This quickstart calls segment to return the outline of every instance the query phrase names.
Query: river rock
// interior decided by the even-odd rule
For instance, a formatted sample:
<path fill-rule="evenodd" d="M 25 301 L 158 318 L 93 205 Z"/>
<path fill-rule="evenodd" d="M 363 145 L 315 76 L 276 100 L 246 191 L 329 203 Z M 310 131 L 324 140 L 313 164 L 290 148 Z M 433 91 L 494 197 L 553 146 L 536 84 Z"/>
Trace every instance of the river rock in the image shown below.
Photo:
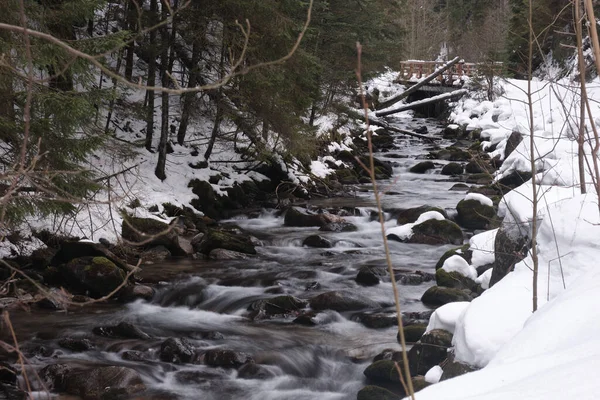
<path fill-rule="evenodd" d="M 334 246 L 330 240 L 319 235 L 310 235 L 312 236 L 308 236 L 303 242 L 302 245 L 304 246 L 316 248 L 330 248 Z"/>
<path fill-rule="evenodd" d="M 418 163 L 409 169 L 409 172 L 414 173 L 422 174 L 426 172 L 431 169 L 435 169 L 435 164 L 431 161 L 424 161 Z"/>
<path fill-rule="evenodd" d="M 357 226 L 349 222 L 345 221 L 340 221 L 342 222 L 336 222 L 328 223 L 325 225 L 321 226 L 319 230 L 321 231 L 330 232 L 353 232 L 358 230 Z"/>
<path fill-rule="evenodd" d="M 450 146 L 435 153 L 432 153 L 433 158 L 450 161 L 467 161 L 471 159 L 471 155 L 469 152 L 454 146 Z"/>
<path fill-rule="evenodd" d="M 412 383 L 414 391 L 417 392 L 431 385 L 431 383 L 427 382 L 424 377 L 424 376 L 419 375 L 412 378 Z"/>
<path fill-rule="evenodd" d="M 358 392 L 357 396 L 357 400 L 400 400 L 401 396 L 379 386 L 373 385 L 369 385 L 364 387 Z"/>
<path fill-rule="evenodd" d="M 445 360 L 448 355 L 446 350 L 452 346 L 452 333 L 441 329 L 434 329 L 424 334 L 421 338 L 411 349 L 408 354 L 410 370 L 412 375 L 425 375 L 429 369 Z"/>
<path fill-rule="evenodd" d="M 503 191 L 505 194 L 507 190 L 510 190 L 515 188 L 530 180 L 532 177 L 531 171 L 513 171 L 513 172 L 502 178 L 497 182 L 499 186 L 504 189 Z"/>
<path fill-rule="evenodd" d="M 218 248 L 210 251 L 208 258 L 212 260 L 233 260 L 248 259 L 250 255 L 235 251 Z"/>
<path fill-rule="evenodd" d="M 205 351 L 207 352 L 204 355 L 204 363 L 210 366 L 217 367 L 236 368 L 248 362 L 253 362 L 252 358 L 248 355 L 244 353 L 231 350 L 223 349 L 213 349 Z"/>
<path fill-rule="evenodd" d="M 112 326 L 105 326 L 97 327 L 93 328 L 92 332 L 97 335 L 107 337 L 117 338 L 134 339 L 138 339 L 145 340 L 150 339 L 150 336 L 144 332 L 139 328 L 131 323 L 125 322 L 120 322 L 119 324 Z"/>
<path fill-rule="evenodd" d="M 297 207 L 291 207 L 286 210 L 284 221 L 284 226 L 301 227 L 307 227 L 316 226 L 321 227 L 331 223 L 339 223 L 344 222 L 344 219 L 335 215 L 327 213 L 313 213 Z"/>
<path fill-rule="evenodd" d="M 128 265 L 103 245 L 99 243 L 95 243 L 86 241 L 64 241 L 60 243 L 60 248 L 53 257 L 50 263 L 55 266 L 68 263 L 70 261 L 76 258 L 87 257 L 105 257 L 120 268 L 126 271 L 130 269 Z"/>
<path fill-rule="evenodd" d="M 257 364 L 253 362 L 247 362 L 238 369 L 238 373 L 237 377 L 243 379 L 267 379 L 271 378 L 275 376 L 275 374 L 265 367 L 261 365 Z"/>
<path fill-rule="evenodd" d="M 418 207 L 400 210 L 394 213 L 397 215 L 397 225 L 403 225 L 408 223 L 412 223 L 416 222 L 420 215 L 426 212 L 433 211 L 438 212 L 444 216 L 444 218 L 448 218 L 447 213 L 442 208 L 427 205 L 423 205 Z"/>
<path fill-rule="evenodd" d="M 359 183 L 358 182 L 358 175 L 354 170 L 350 169 L 343 168 L 335 171 L 335 176 L 336 174 L 337 179 L 340 183 L 350 185 Z"/>
<path fill-rule="evenodd" d="M 461 290 L 437 286 L 433 286 L 426 291 L 422 296 L 421 301 L 427 305 L 436 306 L 440 306 L 448 303 L 462 301 L 471 301 L 472 297 L 468 294 Z"/>
<path fill-rule="evenodd" d="M 397 318 L 395 315 L 387 313 L 360 313 L 352 315 L 351 319 L 361 323 L 365 326 L 369 328 L 376 329 L 380 329 L 387 328 L 392 326 L 397 325 Z"/>
<path fill-rule="evenodd" d="M 436 270 L 443 267 L 444 262 L 449 258 L 454 255 L 458 255 L 464 259 L 469 263 L 471 262 L 472 252 L 468 243 L 458 248 L 451 249 L 445 252 L 440 258 L 436 264 L 435 268 Z"/>
<path fill-rule="evenodd" d="M 455 358 L 453 353 L 451 352 L 444 363 L 443 372 L 440 381 L 450 379 L 471 372 L 475 371 L 479 368 L 457 361 Z"/>
<path fill-rule="evenodd" d="M 94 344 L 90 340 L 86 338 L 76 338 L 68 337 L 62 339 L 58 341 L 59 346 L 68 350 L 75 352 L 83 352 L 88 351 L 95 348 Z"/>
<path fill-rule="evenodd" d="M 330 309 L 338 312 L 359 310 L 369 308 L 374 308 L 379 307 L 379 304 L 368 298 L 351 291 L 343 291 L 332 291 L 321 294 L 310 299 L 309 303 L 312 309 L 317 310 L 323 310 Z"/>
<path fill-rule="evenodd" d="M 39 374 L 41 378 L 47 383 L 48 388 L 60 392 L 64 392 L 90 400 L 111 399 L 116 395 L 129 395 L 144 390 L 145 386 L 138 373 L 134 370 L 126 367 L 118 366 L 102 366 L 82 369 L 69 366 L 65 364 L 53 364 L 42 369 Z"/>
<path fill-rule="evenodd" d="M 258 300 L 252 303 L 247 310 L 252 311 L 253 319 L 254 319 L 261 315 L 268 317 L 276 315 L 281 315 L 297 313 L 300 310 L 306 308 L 309 302 L 290 295 L 285 295 L 272 298 Z"/>
<path fill-rule="evenodd" d="M 449 244 L 462 244 L 463 240 L 463 233 L 459 226 L 453 222 L 448 220 L 438 220 L 432 219 L 416 225 L 412 228 L 413 234 L 407 241 L 409 243 L 417 243 L 434 245 Z"/>
<path fill-rule="evenodd" d="M 17 380 L 17 373 L 15 369 L 9 364 L 3 361 L 0 361 L 0 383 L 11 384 L 16 384 Z"/>
<path fill-rule="evenodd" d="M 462 200 L 457 204 L 457 222 L 465 228 L 474 230 L 479 229 L 486 229 L 497 215 L 494 207 L 482 204 L 479 200 L 472 199 Z"/>
<path fill-rule="evenodd" d="M 443 287 L 452 288 L 462 290 L 466 289 L 470 291 L 476 295 L 480 295 L 483 291 L 480 285 L 470 278 L 465 276 L 460 273 L 456 271 L 447 272 L 447 271 L 441 268 L 436 271 L 436 282 L 438 286 Z"/>
<path fill-rule="evenodd" d="M 131 302 L 140 299 L 147 301 L 151 301 L 154 296 L 155 290 L 151 287 L 146 285 L 138 284 L 133 285 L 129 285 L 122 289 L 119 294 L 119 299 L 124 302 Z"/>
<path fill-rule="evenodd" d="M 145 386 L 139 374 L 133 369 L 121 366 L 103 366 L 82 370 L 75 370 L 70 372 L 65 376 L 64 385 L 64 391 L 68 393 L 92 400 L 107 399 L 126 396 L 145 390 Z"/>
<path fill-rule="evenodd" d="M 177 364 L 185 363 L 189 363 L 193 361 L 195 357 L 195 350 L 191 344 L 184 338 L 169 338 L 161 344 L 159 355 L 160 360 Z"/>
<path fill-rule="evenodd" d="M 383 359 L 383 360 L 375 361 L 365 369 L 364 374 L 370 382 L 377 383 L 399 383 L 400 379 L 396 365 L 396 361 Z M 404 374 L 402 366 L 402 363 L 397 363 L 401 371 Z"/>
<path fill-rule="evenodd" d="M 405 339 L 406 342 L 412 343 L 416 342 L 421 339 L 427 328 L 427 324 L 413 324 L 403 327 Z"/>
<path fill-rule="evenodd" d="M 122 353 L 121 356 L 123 360 L 138 362 L 147 361 L 148 359 L 144 353 L 140 351 L 132 350 L 127 350 Z"/>
<path fill-rule="evenodd" d="M 124 220 L 122 224 L 122 238 L 135 245 L 146 248 L 150 248 L 161 245 L 167 248 L 171 254 L 176 257 L 189 255 L 191 250 L 191 246 L 184 246 L 180 243 L 175 227 L 157 219 L 132 217 L 128 216 Z"/>
<path fill-rule="evenodd" d="M 81 257 L 73 259 L 66 264 L 60 265 L 60 270 L 72 288 L 76 291 L 89 291 L 93 297 L 101 297 L 107 295 L 119 287 L 125 281 L 126 275 L 125 271 L 118 267 L 111 261 L 104 257 Z"/>
<path fill-rule="evenodd" d="M 513 152 L 523 139 L 521 133 L 517 131 L 513 131 L 509 137 L 506 144 L 504 151 L 504 161 Z"/>
<path fill-rule="evenodd" d="M 256 254 L 256 250 L 250 238 L 244 235 L 231 233 L 226 231 L 213 230 L 211 230 L 203 237 L 201 242 L 198 247 L 199 252 L 208 255 L 213 249 L 224 249 L 246 254 L 250 254 L 252 255 Z"/>
<path fill-rule="evenodd" d="M 462 165 L 454 162 L 452 162 L 447 164 L 442 168 L 441 173 L 443 175 L 460 175 L 462 174 L 464 170 Z"/>
<path fill-rule="evenodd" d="M 499 281 L 511 271 L 516 263 L 522 260 L 527 253 L 530 244 L 526 228 L 522 228 L 506 220 L 498 231 L 496 235 L 494 244 L 495 260 L 493 264 L 493 269 L 490 281 L 490 288 Z"/>
<path fill-rule="evenodd" d="M 25 392 L 16 386 L 16 385 L 4 383 L 0 383 L 0 399 L 5 400 L 28 400 L 32 398 Z"/>
<path fill-rule="evenodd" d="M 378 266 L 362 266 L 359 271 L 355 279 L 356 282 L 362 285 L 367 286 L 371 286 L 379 284 L 382 277 L 384 277 L 388 275 L 386 268 Z"/>
<path fill-rule="evenodd" d="M 140 257 L 143 261 L 144 264 L 152 264 L 163 261 L 168 258 L 172 256 L 168 248 L 162 245 L 157 245 L 159 246 L 154 246 L 140 253 Z"/>

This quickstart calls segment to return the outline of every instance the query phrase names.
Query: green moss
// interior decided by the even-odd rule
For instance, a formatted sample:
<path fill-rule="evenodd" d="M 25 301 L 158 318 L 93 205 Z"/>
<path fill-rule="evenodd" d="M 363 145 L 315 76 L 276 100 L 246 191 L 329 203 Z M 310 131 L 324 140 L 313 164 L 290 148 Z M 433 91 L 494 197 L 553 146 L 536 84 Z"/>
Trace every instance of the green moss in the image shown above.
<path fill-rule="evenodd" d="M 436 282 L 438 286 L 450 288 L 461 289 L 467 289 L 475 293 L 479 294 L 483 293 L 480 285 L 470 278 L 463 275 L 458 272 L 454 271 L 448 272 L 441 268 L 436 271 Z"/>
<path fill-rule="evenodd" d="M 377 382 L 400 382 L 398 371 L 396 367 L 396 362 L 391 360 L 380 360 L 375 362 L 368 366 L 364 372 L 364 375 L 371 380 Z M 399 364 L 398 364 L 401 368 L 403 367 Z"/>
<path fill-rule="evenodd" d="M 372 385 L 368 385 L 363 388 L 358 392 L 357 396 L 357 400 L 399 400 L 400 396 L 384 388 L 378 386 Z"/>
<path fill-rule="evenodd" d="M 485 205 L 474 199 L 460 201 L 457 205 L 457 220 L 460 225 L 468 229 L 485 229 L 494 218 L 496 216 L 496 212 L 493 207 Z"/>
<path fill-rule="evenodd" d="M 407 241 L 410 243 L 437 244 L 462 244 L 463 240 L 463 234 L 461 229 L 458 225 L 451 221 L 445 220 L 436 220 L 432 219 L 424 222 L 413 227 L 413 236 Z"/>
<path fill-rule="evenodd" d="M 448 217 L 444 209 L 440 209 L 442 208 L 425 205 L 419 207 L 402 210 L 398 212 L 397 223 L 399 225 L 403 225 L 409 223 L 414 223 L 418 218 L 422 214 L 426 212 L 433 211 L 439 212 L 441 214 L 446 218 Z"/>
<path fill-rule="evenodd" d="M 408 342 L 413 343 L 418 341 L 426 331 L 427 325 L 423 324 L 412 324 L 414 325 L 409 325 L 404 327 L 404 331 L 405 339 Z"/>
<path fill-rule="evenodd" d="M 436 270 L 442 267 L 446 259 L 447 259 L 454 255 L 458 255 L 465 259 L 468 262 L 470 262 L 472 253 L 470 250 L 470 245 L 468 244 L 463 245 L 463 246 L 446 251 L 440 258 L 436 264 L 435 267 Z"/>
<path fill-rule="evenodd" d="M 461 290 L 457 289 L 443 287 L 433 286 L 426 291 L 422 296 L 421 301 L 426 304 L 434 306 L 440 306 L 449 303 L 453 302 L 466 301 L 470 301 L 473 299 L 468 294 Z"/>

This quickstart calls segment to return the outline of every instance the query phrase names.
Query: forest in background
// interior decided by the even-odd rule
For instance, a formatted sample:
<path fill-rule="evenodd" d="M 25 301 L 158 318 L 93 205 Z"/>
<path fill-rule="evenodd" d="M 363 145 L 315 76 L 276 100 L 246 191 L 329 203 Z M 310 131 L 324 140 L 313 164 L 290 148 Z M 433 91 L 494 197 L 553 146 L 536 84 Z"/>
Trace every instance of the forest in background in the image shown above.
<path fill-rule="evenodd" d="M 171 0 L 170 4 L 159 0 L 43 0 L 32 2 L 9 0 L 2 3 L 0 33 L 0 197 L 0 222 L 17 224 L 30 214 L 72 213 L 75 205 L 103 188 L 102 172 L 93 169 L 93 154 L 100 152 L 125 159 L 143 151 L 152 154 L 156 179 L 167 180 L 165 165 L 174 144 L 190 147 L 198 155 L 199 163 L 210 161 L 217 143 L 239 154 L 242 159 L 273 163 L 275 153 L 286 162 L 294 158 L 308 164 L 324 143 L 338 139 L 336 129 L 348 120 L 340 117 L 325 139 L 317 135 L 316 118 L 328 114 L 344 117 L 347 110 L 342 102 L 356 94 L 356 42 L 363 44 L 362 73 L 366 77 L 395 66 L 403 59 L 434 59 L 458 55 L 469 62 L 502 61 L 508 65 L 507 73 L 519 77 L 526 65 L 524 53 L 528 30 L 525 0 L 440 0 L 274 1 L 227 0 L 216 2 L 196 0 Z M 549 58 L 560 65 L 572 55 L 572 15 L 569 1 L 547 0 L 535 2 L 535 32 L 540 38 L 533 67 L 538 70 Z"/>

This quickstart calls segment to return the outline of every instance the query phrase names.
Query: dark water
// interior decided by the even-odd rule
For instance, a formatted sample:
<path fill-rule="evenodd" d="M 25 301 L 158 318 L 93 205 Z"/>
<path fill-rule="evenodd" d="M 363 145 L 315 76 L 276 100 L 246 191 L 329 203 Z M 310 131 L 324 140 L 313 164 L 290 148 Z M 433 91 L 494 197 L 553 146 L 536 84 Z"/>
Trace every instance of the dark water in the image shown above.
<path fill-rule="evenodd" d="M 357 207 L 361 215 L 346 218 L 360 228 L 356 232 L 322 234 L 336 243 L 329 251 L 300 247 L 304 238 L 316 232 L 317 228 L 289 228 L 272 212 L 266 211 L 258 218 L 250 219 L 243 217 L 230 221 L 264 241 L 257 256 L 249 260 L 221 261 L 186 260 L 144 267 L 143 278 L 158 283 L 158 292 L 152 302 L 139 301 L 128 305 L 106 304 L 66 313 L 33 310 L 29 313 L 13 312 L 11 317 L 24 349 L 31 355 L 29 362 L 36 367 L 58 362 L 128 366 L 138 371 L 151 391 L 170 394 L 179 399 L 310 400 L 355 399 L 357 391 L 364 385 L 363 372 L 371 358 L 384 348 L 400 348 L 395 340 L 396 328 L 370 329 L 357 322 L 355 314 L 326 311 L 319 315 L 319 326 L 309 327 L 292 323 L 293 317 L 254 321 L 249 319 L 247 309 L 252 302 L 282 293 L 306 299 L 326 291 L 344 289 L 369 297 L 381 306 L 370 311 L 394 313 L 391 283 L 385 282 L 373 287 L 362 287 L 353 280 L 362 265 L 385 264 L 379 223 L 370 221 L 369 213 L 374 209 L 373 195 L 366 186 L 357 188 L 356 197 L 310 201 L 309 206 L 334 207 Z M 465 195 L 448 190 L 454 183 L 436 173 L 422 175 L 408 174 L 407 169 L 416 163 L 414 158 L 425 153 L 430 144 L 398 137 L 396 141 L 397 149 L 378 156 L 396 163 L 394 179 L 380 183 L 381 189 L 392 193 L 383 196 L 384 209 L 405 208 L 427 204 L 451 208 Z M 159 361 L 156 355 L 162 341 L 169 337 L 186 337 L 199 349 L 223 348 L 242 351 L 249 354 L 273 375 L 267 379 L 239 379 L 236 371 L 189 364 L 175 365 Z M 391 255 L 395 268 L 434 272 L 434 265 L 443 252 L 453 246 L 429 246 L 391 242 Z M 131 322 L 152 336 L 152 340 L 117 340 L 97 337 L 90 332 L 94 326 L 113 325 L 122 321 Z M 416 285 L 402 285 L 399 290 L 403 312 L 428 310 L 418 299 L 433 282 Z M 92 338 L 96 345 L 95 350 L 76 354 L 60 348 L 55 342 L 67 336 Z M 145 352 L 150 361 L 136 362 L 122 360 L 121 353 L 133 349 Z M 428 124 L 430 131 L 440 129 L 434 121 L 397 120 L 397 124 L 405 129 Z M 315 282 L 321 286 L 315 290 L 305 290 Z M 388 220 L 386 227 L 396 226 L 395 221 Z"/>

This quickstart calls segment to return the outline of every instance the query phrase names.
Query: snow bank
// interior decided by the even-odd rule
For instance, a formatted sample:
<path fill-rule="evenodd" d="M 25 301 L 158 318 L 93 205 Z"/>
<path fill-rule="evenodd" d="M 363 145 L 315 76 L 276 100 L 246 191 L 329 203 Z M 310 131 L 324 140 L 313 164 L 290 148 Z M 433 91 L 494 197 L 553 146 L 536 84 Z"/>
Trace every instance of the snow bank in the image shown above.
<path fill-rule="evenodd" d="M 397 236 L 401 240 L 406 240 L 413 236 L 412 228 L 417 225 L 431 219 L 444 220 L 445 218 L 442 214 L 436 211 L 427 211 L 429 212 L 422 213 L 419 217 L 414 223 L 410 223 L 402 225 L 397 227 L 391 228 L 386 231 L 386 235 L 393 235 Z"/>
<path fill-rule="evenodd" d="M 498 229 L 488 231 L 472 236 L 469 242 L 470 247 L 469 248 L 472 252 L 471 265 L 476 268 L 483 265 L 492 264 L 495 260 L 494 248 L 495 240 Z"/>
<path fill-rule="evenodd" d="M 442 375 L 443 371 L 441 367 L 437 365 L 433 367 L 428 371 L 427 372 L 424 377 L 425 381 L 429 383 L 438 383 Z"/>

